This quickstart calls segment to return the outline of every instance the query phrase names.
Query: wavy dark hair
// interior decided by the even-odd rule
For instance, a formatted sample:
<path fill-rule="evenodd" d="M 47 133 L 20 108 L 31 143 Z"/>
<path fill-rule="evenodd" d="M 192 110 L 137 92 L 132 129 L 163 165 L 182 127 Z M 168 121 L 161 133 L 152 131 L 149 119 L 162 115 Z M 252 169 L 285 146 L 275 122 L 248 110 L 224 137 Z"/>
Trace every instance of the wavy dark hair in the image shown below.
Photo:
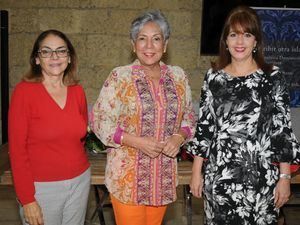
<path fill-rule="evenodd" d="M 64 72 L 63 79 L 64 84 L 67 85 L 74 85 L 78 83 L 78 80 L 76 79 L 77 63 L 77 56 L 74 48 L 71 42 L 65 34 L 60 31 L 52 29 L 43 32 L 39 35 L 35 41 L 31 52 L 30 59 L 30 70 L 23 76 L 23 80 L 30 82 L 41 82 L 43 81 L 43 77 L 41 67 L 40 65 L 36 64 L 36 57 L 38 57 L 38 52 L 44 39 L 50 35 L 53 35 L 61 38 L 66 44 L 69 51 L 70 62 Z"/>
<path fill-rule="evenodd" d="M 253 55 L 253 58 L 257 64 L 259 68 L 263 70 L 266 73 L 270 73 L 273 66 L 265 62 L 263 51 L 263 40 L 260 21 L 257 14 L 254 9 L 247 6 L 238 6 L 231 11 L 228 16 L 224 25 L 219 44 L 219 56 L 217 62 L 212 62 L 212 67 L 214 71 L 219 70 L 224 68 L 231 63 L 231 57 L 230 53 L 227 49 L 226 40 L 231 28 L 238 33 L 242 32 L 246 32 L 250 33 L 255 36 L 257 42 L 256 46 L 257 50 Z"/>

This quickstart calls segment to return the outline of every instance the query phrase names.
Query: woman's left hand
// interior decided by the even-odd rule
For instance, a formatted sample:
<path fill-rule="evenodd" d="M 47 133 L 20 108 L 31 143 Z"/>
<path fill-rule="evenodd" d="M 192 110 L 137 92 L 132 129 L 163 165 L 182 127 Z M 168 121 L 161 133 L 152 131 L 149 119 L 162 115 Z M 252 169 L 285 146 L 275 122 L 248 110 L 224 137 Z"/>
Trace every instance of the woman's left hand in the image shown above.
<path fill-rule="evenodd" d="M 276 186 L 275 190 L 275 194 L 274 201 L 276 208 L 280 208 L 281 207 L 288 201 L 291 193 L 290 190 L 290 179 L 280 178 Z"/>
<path fill-rule="evenodd" d="M 182 138 L 180 136 L 176 135 L 172 135 L 166 140 L 165 145 L 165 146 L 162 152 L 166 155 L 173 158 L 178 154 L 182 143 Z"/>

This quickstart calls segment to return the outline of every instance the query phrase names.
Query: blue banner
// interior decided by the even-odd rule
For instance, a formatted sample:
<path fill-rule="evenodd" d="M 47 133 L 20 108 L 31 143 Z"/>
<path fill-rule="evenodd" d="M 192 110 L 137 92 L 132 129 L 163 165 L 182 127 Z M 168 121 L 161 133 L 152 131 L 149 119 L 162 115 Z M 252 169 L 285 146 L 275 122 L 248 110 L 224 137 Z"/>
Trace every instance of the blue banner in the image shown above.
<path fill-rule="evenodd" d="M 266 61 L 279 67 L 285 76 L 290 92 L 290 103 L 291 107 L 300 107 L 300 9 L 276 8 L 255 8 L 261 20 L 262 28 L 264 35 L 264 52 Z"/>

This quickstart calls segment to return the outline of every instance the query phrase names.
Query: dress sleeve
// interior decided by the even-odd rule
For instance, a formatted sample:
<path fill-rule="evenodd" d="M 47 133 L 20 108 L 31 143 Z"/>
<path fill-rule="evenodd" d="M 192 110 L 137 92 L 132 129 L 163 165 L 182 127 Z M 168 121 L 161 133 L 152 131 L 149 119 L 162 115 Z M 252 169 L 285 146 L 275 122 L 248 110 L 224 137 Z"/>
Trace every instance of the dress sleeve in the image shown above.
<path fill-rule="evenodd" d="M 212 95 L 210 89 L 209 91 L 209 86 L 208 81 L 209 71 L 205 76 L 202 89 L 201 92 L 201 97 L 200 102 L 198 119 L 194 138 L 192 140 L 189 144 L 187 149 L 191 154 L 205 158 L 208 158 L 209 154 L 210 147 L 215 128 L 215 121 L 213 111 L 211 104 L 212 104 Z"/>
<path fill-rule="evenodd" d="M 290 111 L 289 102 L 290 104 L 288 88 L 285 81 L 284 76 L 280 71 L 276 70 L 271 74 L 273 82 L 273 89 L 272 91 L 274 99 L 274 104 L 272 122 L 272 136 L 271 138 L 272 150 L 275 154 L 275 160 L 278 162 L 289 162 L 295 164 L 300 164 L 300 148 L 292 129 L 291 124 Z"/>
<path fill-rule="evenodd" d="M 92 124 L 92 129 L 96 135 L 102 142 L 105 146 L 118 147 L 121 145 L 115 142 L 114 139 L 115 133 L 120 130 L 118 122 L 119 120 L 121 104 L 121 89 L 117 71 L 112 71 L 108 78 L 104 83 L 97 100 L 93 107 L 92 116 L 93 119 Z"/>
<path fill-rule="evenodd" d="M 181 123 L 181 131 L 183 131 L 187 136 L 187 141 L 193 137 L 194 136 L 195 128 L 195 114 L 192 99 L 191 91 L 188 80 L 187 76 L 185 74 L 185 81 L 184 79 L 185 85 L 185 98 L 186 96 L 185 102 L 186 102 Z"/>
<path fill-rule="evenodd" d="M 14 91 L 11 100 L 9 111 L 8 126 L 9 148 L 9 153 L 12 171 L 13 175 L 14 185 L 16 192 L 18 198 L 22 205 L 30 203 L 35 201 L 34 195 L 35 193 L 34 182 L 32 173 L 30 163 L 27 146 L 27 141 L 29 121 L 30 109 L 28 98 L 26 94 L 26 90 L 22 87 L 19 84 Z"/>

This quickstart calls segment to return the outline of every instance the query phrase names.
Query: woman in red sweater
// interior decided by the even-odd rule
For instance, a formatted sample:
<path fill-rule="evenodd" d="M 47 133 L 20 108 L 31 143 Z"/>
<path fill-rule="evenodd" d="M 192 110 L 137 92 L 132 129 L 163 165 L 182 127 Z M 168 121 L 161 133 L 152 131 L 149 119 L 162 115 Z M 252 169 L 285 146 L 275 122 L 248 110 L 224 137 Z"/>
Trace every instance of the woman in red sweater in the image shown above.
<path fill-rule="evenodd" d="M 85 94 L 75 77 L 77 60 L 74 48 L 69 40 L 62 32 L 55 30 L 47 30 L 39 35 L 34 44 L 30 58 L 30 72 L 23 77 L 23 81 L 16 86 L 12 96 L 9 113 L 9 143 L 10 157 L 16 193 L 21 206 L 22 224 L 39 225 L 43 224 L 48 225 L 77 225 L 84 223 L 87 202 L 90 184 L 90 174 L 89 163 L 84 148 L 84 141 L 87 125 L 87 108 Z"/>

